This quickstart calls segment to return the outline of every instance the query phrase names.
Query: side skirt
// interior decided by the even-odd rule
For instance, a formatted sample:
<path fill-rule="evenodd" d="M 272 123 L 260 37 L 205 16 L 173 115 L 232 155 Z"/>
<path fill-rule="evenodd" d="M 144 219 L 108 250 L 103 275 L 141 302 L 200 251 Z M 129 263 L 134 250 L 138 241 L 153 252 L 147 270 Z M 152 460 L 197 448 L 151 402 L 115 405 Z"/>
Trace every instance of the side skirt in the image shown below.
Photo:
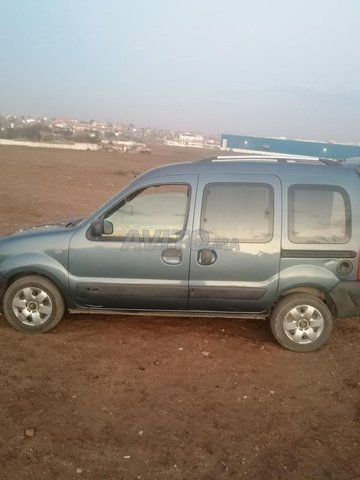
<path fill-rule="evenodd" d="M 79 308 L 77 309 L 70 309 L 68 310 L 70 314 L 99 314 L 145 316 L 161 316 L 184 317 L 208 317 L 217 318 L 221 317 L 239 319 L 260 319 L 264 320 L 269 318 L 269 312 L 255 313 L 244 313 L 215 311 L 204 311 L 164 310 L 160 311 L 152 310 L 120 310 L 88 308 Z"/>

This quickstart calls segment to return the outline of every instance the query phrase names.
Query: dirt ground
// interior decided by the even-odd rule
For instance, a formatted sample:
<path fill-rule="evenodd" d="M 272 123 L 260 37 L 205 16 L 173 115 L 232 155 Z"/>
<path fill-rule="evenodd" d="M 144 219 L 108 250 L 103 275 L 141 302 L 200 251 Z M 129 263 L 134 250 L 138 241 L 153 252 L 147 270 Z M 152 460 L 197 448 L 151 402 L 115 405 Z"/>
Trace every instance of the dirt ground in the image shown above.
<path fill-rule="evenodd" d="M 356 480 L 360 478 L 360 319 L 339 320 L 329 343 L 318 352 L 305 354 L 292 353 L 282 348 L 272 339 L 267 322 L 250 320 L 92 315 L 67 316 L 52 333 L 38 335 L 21 334 L 8 326 L 4 317 L 0 315 L 0 480 L 47 479 L 133 480 L 182 479 L 190 480 L 253 479 Z M 136 174 L 156 165 L 206 156 L 209 152 L 155 147 L 151 155 L 46 150 L 17 147 L 0 147 L 0 235 L 21 227 L 55 219 L 86 215 L 123 186 Z"/>

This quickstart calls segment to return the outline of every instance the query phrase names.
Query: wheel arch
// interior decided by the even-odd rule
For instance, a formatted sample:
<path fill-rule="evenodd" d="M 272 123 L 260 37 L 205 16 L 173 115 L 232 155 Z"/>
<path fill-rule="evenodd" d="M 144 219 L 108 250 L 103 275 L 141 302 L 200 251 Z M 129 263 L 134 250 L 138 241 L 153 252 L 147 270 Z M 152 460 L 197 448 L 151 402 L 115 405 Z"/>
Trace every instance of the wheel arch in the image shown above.
<path fill-rule="evenodd" d="M 70 308 L 69 299 L 70 300 L 68 279 L 67 260 L 59 261 L 59 259 L 43 253 L 20 253 L 22 254 L 10 256 L 1 263 L 2 277 L 6 279 L 7 282 L 6 289 L 16 280 L 27 276 L 36 275 L 51 281 L 61 294 L 66 306 Z"/>
<path fill-rule="evenodd" d="M 283 298 L 289 295 L 296 294 L 305 294 L 313 296 L 322 300 L 327 305 L 334 319 L 337 317 L 337 309 L 335 303 L 327 293 L 319 288 L 315 287 L 305 286 L 298 286 L 300 287 L 295 287 L 284 291 L 279 295 L 274 303 L 273 309 L 279 301 Z"/>

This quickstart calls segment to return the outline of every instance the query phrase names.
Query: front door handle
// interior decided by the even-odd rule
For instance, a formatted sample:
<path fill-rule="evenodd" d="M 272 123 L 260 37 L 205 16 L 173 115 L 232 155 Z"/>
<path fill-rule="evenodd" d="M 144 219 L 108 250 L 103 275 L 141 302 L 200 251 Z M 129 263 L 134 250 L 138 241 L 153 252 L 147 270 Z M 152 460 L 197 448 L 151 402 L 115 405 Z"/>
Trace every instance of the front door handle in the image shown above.
<path fill-rule="evenodd" d="M 166 263 L 170 265 L 176 265 L 180 264 L 182 257 L 182 251 L 181 249 L 173 248 L 168 248 L 161 253 L 162 260 Z"/>
<path fill-rule="evenodd" d="M 203 249 L 198 251 L 198 264 L 201 265 L 210 265 L 214 264 L 217 259 L 217 255 L 215 251 L 210 249 Z"/>

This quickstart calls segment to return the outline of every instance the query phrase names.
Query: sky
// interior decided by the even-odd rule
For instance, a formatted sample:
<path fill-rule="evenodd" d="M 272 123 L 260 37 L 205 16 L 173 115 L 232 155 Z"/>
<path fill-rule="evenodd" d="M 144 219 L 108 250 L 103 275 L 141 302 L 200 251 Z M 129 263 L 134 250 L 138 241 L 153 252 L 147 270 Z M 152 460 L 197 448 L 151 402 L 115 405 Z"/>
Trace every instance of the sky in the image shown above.
<path fill-rule="evenodd" d="M 356 0 L 52 0 L 0 0 L 0 113 L 27 114 L 42 116 L 60 116 L 88 120 L 93 119 L 134 124 L 141 126 L 219 134 L 224 133 L 353 142 L 360 142 L 360 2 Z"/>

